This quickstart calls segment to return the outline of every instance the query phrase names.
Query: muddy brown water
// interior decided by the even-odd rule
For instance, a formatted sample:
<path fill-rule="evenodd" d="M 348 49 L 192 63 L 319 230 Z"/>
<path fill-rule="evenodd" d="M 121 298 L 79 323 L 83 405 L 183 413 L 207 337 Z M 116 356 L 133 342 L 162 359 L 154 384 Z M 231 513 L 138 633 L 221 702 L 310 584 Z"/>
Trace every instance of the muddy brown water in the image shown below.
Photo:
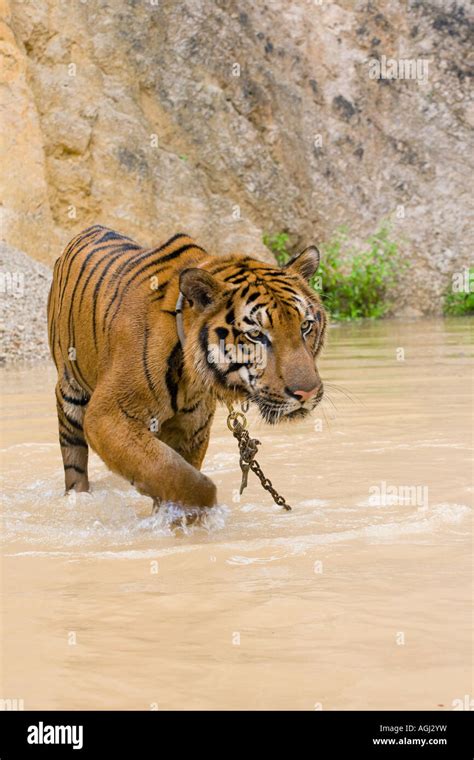
<path fill-rule="evenodd" d="M 218 484 L 220 504 L 206 525 L 173 530 L 169 513 L 151 516 L 151 503 L 91 456 L 92 493 L 65 497 L 54 406 L 54 371 L 51 365 L 2 370 L 3 559 L 2 564 L 2 699 L 20 699 L 25 709 L 433 709 L 452 709 L 472 691 L 470 663 L 472 444 L 472 321 L 462 320 L 392 321 L 332 328 L 321 368 L 329 396 L 309 421 L 269 429 L 251 413 L 251 428 L 263 442 L 259 458 L 268 476 L 294 506 L 290 514 L 275 507 L 251 474 L 248 490 L 238 502 L 239 473 L 235 442 L 226 428 L 223 410 L 216 418 L 204 469 Z"/>

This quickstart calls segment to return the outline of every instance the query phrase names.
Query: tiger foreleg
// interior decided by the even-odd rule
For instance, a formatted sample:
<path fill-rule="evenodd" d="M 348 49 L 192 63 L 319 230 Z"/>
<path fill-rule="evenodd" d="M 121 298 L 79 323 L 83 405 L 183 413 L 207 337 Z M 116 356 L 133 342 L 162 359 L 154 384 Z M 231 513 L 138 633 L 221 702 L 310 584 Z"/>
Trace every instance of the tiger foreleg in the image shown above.
<path fill-rule="evenodd" d="M 135 486 L 139 492 L 152 498 L 156 502 L 168 502 L 186 506 L 211 507 L 216 504 L 216 488 L 213 482 L 189 463 L 175 450 L 155 437 L 144 423 L 125 414 L 119 405 L 115 403 L 109 391 L 102 396 L 96 390 L 91 399 L 85 417 L 85 430 L 88 442 L 111 470 L 125 478 Z"/>

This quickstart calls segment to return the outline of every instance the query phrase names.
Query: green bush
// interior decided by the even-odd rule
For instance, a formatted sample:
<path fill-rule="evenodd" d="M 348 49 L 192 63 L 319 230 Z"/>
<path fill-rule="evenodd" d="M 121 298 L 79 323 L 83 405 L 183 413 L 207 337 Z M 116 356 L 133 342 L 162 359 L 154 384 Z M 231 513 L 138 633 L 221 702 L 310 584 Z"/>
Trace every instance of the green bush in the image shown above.
<path fill-rule="evenodd" d="M 325 305 L 335 320 L 351 320 L 363 318 L 378 318 L 384 316 L 391 307 L 389 292 L 398 282 L 400 272 L 408 266 L 401 257 L 397 243 L 390 238 L 390 230 L 388 224 L 382 224 L 378 230 L 366 240 L 360 248 L 356 248 L 349 243 L 347 228 L 339 228 L 329 242 L 321 246 L 321 261 L 319 269 L 311 281 L 312 287 L 320 294 Z M 271 236 L 265 234 L 263 241 L 274 253 L 280 265 L 285 263 L 290 257 L 287 247 L 289 236 L 284 232 Z"/>
<path fill-rule="evenodd" d="M 282 232 L 274 235 L 263 235 L 263 243 L 271 250 L 280 266 L 282 266 L 290 259 L 290 255 L 287 249 L 287 245 L 289 240 L 289 234 Z"/>
<path fill-rule="evenodd" d="M 444 304 L 444 312 L 446 315 L 459 316 L 474 314 L 474 292 L 468 291 L 460 291 L 456 292 L 453 290 L 454 282 L 454 277 L 453 279 L 453 283 L 451 288 L 445 293 Z M 474 282 L 474 268 L 469 268 L 468 273 L 467 281 L 466 285 L 469 287 L 472 282 Z"/>

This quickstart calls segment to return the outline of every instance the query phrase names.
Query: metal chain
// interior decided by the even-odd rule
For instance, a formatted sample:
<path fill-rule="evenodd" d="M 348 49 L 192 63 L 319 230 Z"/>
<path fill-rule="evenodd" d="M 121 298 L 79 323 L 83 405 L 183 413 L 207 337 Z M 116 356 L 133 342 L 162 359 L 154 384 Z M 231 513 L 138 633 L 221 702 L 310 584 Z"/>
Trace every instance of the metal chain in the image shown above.
<path fill-rule="evenodd" d="M 240 491 L 241 494 L 247 485 L 247 478 L 249 469 L 251 469 L 259 479 L 263 488 L 270 493 L 275 503 L 288 511 L 292 509 L 283 496 L 278 493 L 273 486 L 271 481 L 264 474 L 259 464 L 255 458 L 258 448 L 261 442 L 256 439 L 250 438 L 249 432 L 246 430 L 247 424 L 247 419 L 244 413 L 234 411 L 232 405 L 228 404 L 229 413 L 227 419 L 227 425 L 229 429 L 238 442 L 239 446 L 240 460 L 240 467 L 242 471 L 242 481 Z"/>

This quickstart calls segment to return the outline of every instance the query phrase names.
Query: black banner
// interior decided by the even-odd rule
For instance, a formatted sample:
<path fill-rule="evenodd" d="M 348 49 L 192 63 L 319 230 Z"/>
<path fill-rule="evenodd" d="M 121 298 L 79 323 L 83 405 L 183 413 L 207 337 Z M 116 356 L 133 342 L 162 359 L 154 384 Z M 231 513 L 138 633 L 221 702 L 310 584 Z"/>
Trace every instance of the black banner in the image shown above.
<path fill-rule="evenodd" d="M 17 760 L 24 757 L 103 757 L 105 752 L 108 758 L 127 756 L 134 757 L 170 751 L 170 741 L 179 754 L 187 749 L 204 754 L 253 753 L 260 745 L 267 758 L 270 750 L 280 751 L 289 744 L 290 752 L 301 754 L 303 745 L 316 758 L 326 758 L 341 752 L 348 757 L 356 754 L 365 757 L 455 758 L 459 760 L 473 760 L 472 714 L 466 711 L 454 712 L 317 712 L 220 712 L 216 715 L 208 712 L 170 712 L 164 711 L 132 712 L 0 711 L 0 760 Z"/>

